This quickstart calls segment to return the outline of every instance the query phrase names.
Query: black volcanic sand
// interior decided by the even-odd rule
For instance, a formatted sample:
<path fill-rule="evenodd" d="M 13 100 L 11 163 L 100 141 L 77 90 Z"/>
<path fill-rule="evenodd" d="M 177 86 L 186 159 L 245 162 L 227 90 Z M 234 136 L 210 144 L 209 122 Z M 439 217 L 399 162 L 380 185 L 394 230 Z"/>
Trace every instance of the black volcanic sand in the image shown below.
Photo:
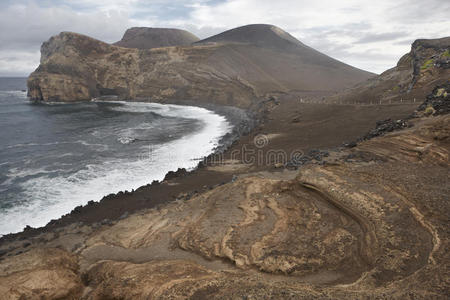
<path fill-rule="evenodd" d="M 288 154 L 302 152 L 310 155 L 321 151 L 316 150 L 338 149 L 343 143 L 356 140 L 367 133 L 370 129 L 374 128 L 377 121 L 390 118 L 394 120 L 404 118 L 411 114 L 417 106 L 409 104 L 397 105 L 364 106 L 324 104 L 310 104 L 300 103 L 299 98 L 286 95 L 268 101 L 256 108 L 254 113 L 250 114 L 254 120 L 243 117 L 242 111 L 221 107 L 206 107 L 226 116 L 238 129 L 222 142 L 229 144 L 241 133 L 241 138 L 235 141 L 219 158 L 226 160 L 231 159 L 242 160 L 242 148 L 265 156 L 270 150 L 283 151 Z M 87 206 L 75 208 L 71 213 L 51 222 L 45 227 L 37 229 L 27 228 L 21 233 L 6 235 L 0 239 L 0 244 L 17 239 L 25 239 L 46 231 L 50 231 L 77 222 L 95 225 L 107 224 L 140 210 L 157 207 L 180 198 L 189 199 L 192 195 L 225 183 L 244 173 L 268 170 L 275 170 L 281 164 L 289 166 L 289 161 L 276 162 L 256 161 L 245 169 L 228 172 L 217 171 L 203 166 L 189 173 L 182 171 L 165 176 L 169 179 L 159 183 L 148 184 L 132 192 L 122 192 L 104 197 L 100 202 L 90 202 Z M 267 140 L 264 147 L 260 148 L 254 145 L 255 136 L 263 135 Z M 217 159 L 218 155 L 209 157 Z M 255 125 L 252 131 L 248 132 Z"/>

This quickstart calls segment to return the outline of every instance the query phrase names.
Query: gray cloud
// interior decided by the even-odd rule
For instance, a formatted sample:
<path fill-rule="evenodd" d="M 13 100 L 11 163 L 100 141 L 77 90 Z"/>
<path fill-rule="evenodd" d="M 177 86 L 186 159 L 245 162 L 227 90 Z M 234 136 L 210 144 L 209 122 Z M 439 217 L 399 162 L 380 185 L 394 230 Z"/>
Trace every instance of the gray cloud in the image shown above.
<path fill-rule="evenodd" d="M 126 29 L 131 26 L 127 15 L 116 11 L 104 12 L 100 11 L 84 13 L 85 12 L 78 12 L 67 6 L 51 6 L 49 1 L 46 6 L 38 5 L 38 2 L 32 1 L 16 1 L 11 4 L 2 3 L 0 13 L 0 76 L 22 76 L 27 75 L 36 68 L 39 62 L 39 50 L 41 44 L 52 36 L 57 34 L 62 31 L 72 31 L 88 35 L 109 42 L 118 40 Z"/>
<path fill-rule="evenodd" d="M 28 75 L 39 63 L 39 50 L 34 49 L 34 51 L 28 51 L 10 50 L 12 51 L 4 50 L 0 51 L 0 76 L 21 76 Z"/>
<path fill-rule="evenodd" d="M 354 42 L 354 43 L 358 44 L 373 43 L 383 41 L 389 41 L 396 40 L 399 38 L 403 38 L 409 34 L 405 32 L 389 32 L 391 33 L 372 34 L 374 33 L 367 34 L 365 35 L 361 38 Z"/>
<path fill-rule="evenodd" d="M 88 35 L 105 40 L 117 40 L 129 25 L 128 16 L 112 11 L 107 14 L 101 12 L 87 13 L 79 13 L 67 7 L 56 7 L 44 8 L 39 6 L 32 1 L 29 5 L 14 5 L 1 10 L 0 15 L 0 28 L 2 28 L 0 35 L 0 49 L 25 49 L 28 47 L 35 47 L 53 35 L 57 34 L 62 31 L 73 31 Z"/>
<path fill-rule="evenodd" d="M 107 42 L 113 42 L 119 40 L 126 29 L 133 26 L 171 27 L 186 29 L 203 38 L 242 25 L 253 23 L 269 23 L 274 24 L 286 30 L 306 44 L 333 57 L 360 68 L 375 72 L 381 72 L 394 65 L 403 54 L 409 51 L 410 43 L 417 38 L 436 38 L 450 35 L 450 22 L 448 15 L 450 4 L 449 0 L 402 0 L 394 2 L 390 0 L 350 0 L 343 2 L 332 0 L 325 0 L 313 2 L 305 0 L 174 0 L 169 3 L 165 0 L 81 0 L 77 1 L 63 0 L 5 0 L 0 3 L 0 75 L 27 75 L 38 65 L 40 44 L 51 36 L 63 31 L 72 31 L 88 35 Z"/>

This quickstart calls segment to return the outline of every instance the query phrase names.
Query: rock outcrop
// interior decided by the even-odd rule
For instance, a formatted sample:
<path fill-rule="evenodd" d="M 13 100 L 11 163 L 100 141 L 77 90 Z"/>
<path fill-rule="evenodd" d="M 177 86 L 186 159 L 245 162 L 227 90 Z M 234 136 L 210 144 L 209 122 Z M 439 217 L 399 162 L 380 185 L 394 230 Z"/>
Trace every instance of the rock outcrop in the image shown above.
<path fill-rule="evenodd" d="M 419 104 L 437 85 L 444 84 L 450 80 L 450 37 L 436 39 L 420 39 L 415 41 L 411 47 L 411 51 L 403 56 L 399 61 L 396 66 L 384 72 L 378 76 L 371 78 L 364 82 L 362 82 L 351 88 L 327 98 L 328 102 L 345 103 L 380 103 L 384 104 L 398 102 L 414 102 L 415 98 Z"/>
<path fill-rule="evenodd" d="M 5 261 L 0 264 L 0 299 L 80 299 L 83 289 L 82 281 L 78 273 L 78 264 L 76 256 L 60 249 L 51 248 L 45 249 L 35 249 L 21 255 L 13 257 Z"/>
<path fill-rule="evenodd" d="M 127 30 L 121 40 L 113 44 L 114 45 L 127 48 L 147 49 L 175 46 L 187 46 L 199 41 L 199 38 L 187 31 L 178 29 L 162 28 L 133 27 Z"/>
<path fill-rule="evenodd" d="M 89 100 L 100 96 L 115 95 L 122 99 L 148 99 L 153 101 L 184 100 L 193 100 L 245 107 L 249 107 L 254 99 L 273 93 L 284 93 L 296 90 L 319 91 L 331 91 L 355 84 L 372 76 L 372 74 L 349 66 L 320 53 L 304 45 L 277 27 L 269 25 L 251 25 L 239 29 L 225 39 L 219 36 L 196 43 L 192 46 L 137 49 L 118 47 L 78 34 L 65 32 L 53 37 L 41 46 L 41 64 L 30 76 L 28 82 L 28 93 L 32 100 L 55 101 L 72 101 Z"/>

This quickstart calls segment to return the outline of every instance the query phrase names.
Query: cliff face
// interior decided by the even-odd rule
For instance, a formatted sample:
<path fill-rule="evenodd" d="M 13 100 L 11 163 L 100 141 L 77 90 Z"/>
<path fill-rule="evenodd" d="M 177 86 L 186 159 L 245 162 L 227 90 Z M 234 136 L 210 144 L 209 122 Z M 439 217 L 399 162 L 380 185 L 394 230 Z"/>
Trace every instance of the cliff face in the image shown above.
<path fill-rule="evenodd" d="M 135 99 L 146 98 L 154 101 L 175 100 L 194 100 L 246 107 L 250 105 L 253 99 L 272 93 L 281 93 L 296 90 L 329 91 L 349 86 L 372 76 L 372 74 L 341 63 L 302 44 L 277 27 L 266 25 L 254 25 L 250 30 L 257 33 L 257 39 L 247 39 L 249 28 L 244 28 L 231 38 L 212 42 L 207 40 L 191 46 L 147 49 L 137 49 L 118 47 L 79 34 L 64 32 L 44 43 L 41 48 L 42 55 L 40 66 L 30 76 L 28 82 L 29 95 L 33 100 L 54 101 L 75 101 L 86 100 L 105 95 L 116 95 L 123 99 Z"/>
<path fill-rule="evenodd" d="M 397 102 L 402 100 L 411 101 L 415 98 L 418 100 L 426 97 L 433 89 L 437 85 L 444 84 L 450 80 L 450 37 L 438 39 L 420 39 L 415 41 L 411 47 L 411 51 L 403 56 L 394 68 L 389 69 L 381 74 L 333 96 L 327 99 L 331 102 L 358 103 L 371 102 L 373 103 L 381 101 L 382 103 Z"/>
<path fill-rule="evenodd" d="M 164 28 L 133 27 L 126 31 L 122 39 L 114 44 L 114 45 L 127 48 L 147 49 L 164 47 L 175 46 L 185 46 L 193 44 L 195 42 L 199 41 L 199 38 L 189 32 L 184 30 Z"/>

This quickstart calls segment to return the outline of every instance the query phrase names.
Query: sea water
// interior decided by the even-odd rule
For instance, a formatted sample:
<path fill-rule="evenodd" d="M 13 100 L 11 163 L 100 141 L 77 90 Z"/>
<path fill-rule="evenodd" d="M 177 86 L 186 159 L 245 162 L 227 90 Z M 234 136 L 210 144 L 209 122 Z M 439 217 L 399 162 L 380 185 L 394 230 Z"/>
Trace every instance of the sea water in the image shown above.
<path fill-rule="evenodd" d="M 167 172 L 182 168 L 193 169 L 202 158 L 210 154 L 218 144 L 222 136 L 231 130 L 231 126 L 224 117 L 199 107 L 132 102 L 90 102 L 63 104 L 51 104 L 33 103 L 28 100 L 26 94 L 26 78 L 0 78 L 0 235 L 21 231 L 27 225 L 34 227 L 44 226 L 50 221 L 70 212 L 74 207 L 85 204 L 91 200 L 97 201 L 107 194 L 134 189 L 156 180 L 162 180 Z"/>

